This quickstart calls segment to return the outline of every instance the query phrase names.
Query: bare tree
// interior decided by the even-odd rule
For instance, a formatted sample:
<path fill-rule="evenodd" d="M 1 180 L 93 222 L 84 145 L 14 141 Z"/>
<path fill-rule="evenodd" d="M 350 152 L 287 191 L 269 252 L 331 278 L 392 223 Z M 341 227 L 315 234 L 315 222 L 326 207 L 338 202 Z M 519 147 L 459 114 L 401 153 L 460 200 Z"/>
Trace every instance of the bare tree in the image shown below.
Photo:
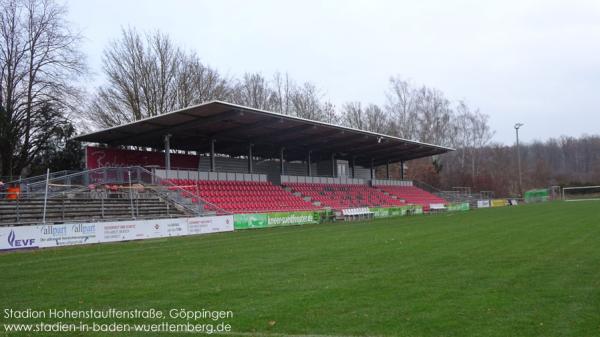
<path fill-rule="evenodd" d="M 232 96 L 234 103 L 264 110 L 271 110 L 272 107 L 278 105 L 273 103 L 275 94 L 265 77 L 259 73 L 247 73 L 239 80 L 238 80 L 233 89 Z"/>
<path fill-rule="evenodd" d="M 71 108 L 70 104 L 76 100 L 80 91 L 72 85 L 86 71 L 85 59 L 79 51 L 81 36 L 71 30 L 66 19 L 66 8 L 50 0 L 1 0 L 0 5 L 0 108 L 0 156 L 3 176 L 19 173 L 30 164 L 44 143 L 51 137 L 54 126 L 58 127 L 67 122 L 66 114 Z"/>
<path fill-rule="evenodd" d="M 364 130 L 381 133 L 389 133 L 390 127 L 389 118 L 385 111 L 375 104 L 370 104 L 363 108 L 361 102 L 350 102 L 343 105 L 342 110 L 342 121 L 344 125 L 354 128 Z"/>
<path fill-rule="evenodd" d="M 273 103 L 271 104 L 275 107 L 275 111 L 285 114 L 289 115 L 293 113 L 292 97 L 292 93 L 295 89 L 295 83 L 290 79 L 288 74 L 283 75 L 278 72 L 274 74 L 272 84 L 273 82 L 273 93 L 272 97 Z"/>
<path fill-rule="evenodd" d="M 322 95 L 317 87 L 313 83 L 306 82 L 301 86 L 297 87 L 292 93 L 291 99 L 294 113 L 298 117 L 315 120 L 325 120 L 325 111 L 323 110 Z"/>
<path fill-rule="evenodd" d="M 417 115 L 415 97 L 415 90 L 409 82 L 398 77 L 390 77 L 390 90 L 386 93 L 387 101 L 385 108 L 391 120 L 392 133 L 397 136 L 409 139 L 415 139 L 417 136 Z"/>
<path fill-rule="evenodd" d="M 301 85 L 296 84 L 287 74 L 276 73 L 273 77 L 273 81 L 268 81 L 265 76 L 259 73 L 255 73 L 251 74 L 247 73 L 233 86 L 231 96 L 235 103 L 260 109 L 272 111 L 308 119 L 337 123 L 338 118 L 335 108 L 331 103 L 323 100 L 323 95 L 319 89 L 312 83 L 306 82 Z"/>
<path fill-rule="evenodd" d="M 231 89 L 229 86 L 229 81 L 220 75 L 218 71 L 201 63 L 196 54 L 184 55 L 183 60 L 179 66 L 176 88 L 176 106 L 181 108 L 211 100 L 227 100 L 231 93 Z"/>
<path fill-rule="evenodd" d="M 398 77 L 392 77 L 390 80 L 390 87 L 387 93 L 387 103 L 385 109 L 387 115 L 390 120 L 391 133 L 404 138 L 413 139 L 425 142 L 439 144 L 449 144 L 452 139 L 453 124 L 454 112 L 451 107 L 451 103 L 440 90 L 424 86 L 417 88 L 409 82 Z"/>
<path fill-rule="evenodd" d="M 103 71 L 107 78 L 107 84 L 99 88 L 89 107 L 88 114 L 101 127 L 113 126 L 168 112 L 191 105 L 214 99 L 226 99 L 230 93 L 228 81 L 220 76 L 217 71 L 202 64 L 195 53 L 187 53 L 176 46 L 168 36 L 158 31 L 142 35 L 134 29 L 123 29 L 121 39 L 112 42 L 104 52 L 103 63 Z"/>
<path fill-rule="evenodd" d="M 471 175 L 471 186 L 476 185 L 476 178 L 478 174 L 477 164 L 480 159 L 480 150 L 490 142 L 494 133 L 490 128 L 488 121 L 489 117 L 483 114 L 477 109 L 472 111 L 465 101 L 459 101 L 456 108 L 456 114 L 452 123 L 450 132 L 452 136 L 449 144 L 458 150 L 453 154 L 445 157 L 446 159 L 454 157 L 454 168 L 449 168 L 464 172 L 470 169 Z M 469 168 L 467 168 L 467 162 L 469 162 Z"/>
<path fill-rule="evenodd" d="M 390 130 L 390 126 L 389 119 L 387 115 L 384 110 L 377 105 L 373 104 L 369 104 L 365 109 L 365 113 L 367 125 L 368 130 L 379 133 L 383 133 L 388 134 Z"/>
<path fill-rule="evenodd" d="M 417 136 L 419 141 L 435 144 L 445 145 L 449 143 L 451 138 L 451 122 L 453 118 L 453 111 L 450 107 L 450 101 L 446 99 L 441 91 L 423 86 L 417 91 L 415 99 L 416 110 L 416 114 L 418 126 Z"/>
<path fill-rule="evenodd" d="M 366 130 L 366 123 L 364 114 L 364 111 L 362 107 L 362 103 L 358 102 L 347 102 L 342 107 L 342 123 L 347 126 L 353 128 L 362 130 Z"/>

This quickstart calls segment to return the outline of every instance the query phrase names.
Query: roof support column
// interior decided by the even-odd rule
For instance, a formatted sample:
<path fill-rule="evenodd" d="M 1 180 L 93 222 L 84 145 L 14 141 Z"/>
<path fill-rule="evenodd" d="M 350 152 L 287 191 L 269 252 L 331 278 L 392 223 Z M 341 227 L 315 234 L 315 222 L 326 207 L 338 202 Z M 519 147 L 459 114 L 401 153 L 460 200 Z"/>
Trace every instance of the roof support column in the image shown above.
<path fill-rule="evenodd" d="M 199 173 L 201 172 L 202 158 L 201 152 L 202 151 L 198 150 L 196 152 L 198 159 L 197 171 L 198 173 L 198 181 L 200 178 Z"/>
<path fill-rule="evenodd" d="M 389 180 L 390 178 L 390 163 L 388 160 L 386 163 L 386 179 Z"/>
<path fill-rule="evenodd" d="M 283 175 L 285 174 L 285 169 L 284 156 L 284 152 L 285 148 L 283 147 L 281 147 L 280 150 L 280 174 Z"/>
<path fill-rule="evenodd" d="M 253 146 L 254 146 L 251 142 L 248 146 L 248 171 L 249 173 L 253 173 Z"/>
<path fill-rule="evenodd" d="M 167 177 L 168 177 L 170 169 L 171 169 L 170 152 L 170 142 L 171 134 L 166 134 L 164 137 L 164 142 L 165 162 L 165 168 L 167 171 Z"/>
<path fill-rule="evenodd" d="M 212 138 L 209 140 L 210 144 L 210 172 L 215 172 L 215 144 L 216 140 Z"/>
<path fill-rule="evenodd" d="M 332 153 L 331 156 L 331 174 L 334 179 L 336 176 L 337 163 L 336 162 L 335 153 Z"/>
<path fill-rule="evenodd" d="M 371 158 L 370 169 L 370 176 L 371 180 L 373 180 L 375 175 L 374 168 L 374 162 L 373 158 Z"/>
<path fill-rule="evenodd" d="M 401 161 L 400 164 L 400 169 L 401 179 L 404 180 L 404 161 Z"/>
<path fill-rule="evenodd" d="M 306 168 L 307 176 L 312 176 L 311 159 L 311 155 L 312 151 L 310 149 L 307 153 L 307 160 L 306 162 L 307 166 Z"/>
<path fill-rule="evenodd" d="M 351 163 L 350 161 L 351 169 L 351 178 L 356 178 L 355 175 L 355 156 L 352 156 Z"/>

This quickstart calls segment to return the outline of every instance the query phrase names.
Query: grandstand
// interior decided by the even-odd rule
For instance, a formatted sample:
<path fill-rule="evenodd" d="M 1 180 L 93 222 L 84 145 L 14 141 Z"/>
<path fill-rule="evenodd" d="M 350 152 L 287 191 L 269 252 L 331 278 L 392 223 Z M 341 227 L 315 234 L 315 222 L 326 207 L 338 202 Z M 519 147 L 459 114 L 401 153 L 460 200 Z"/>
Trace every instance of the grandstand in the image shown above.
<path fill-rule="evenodd" d="M 20 192 L 0 204 L 0 224 L 19 224 L 95 220 L 158 218 L 165 217 L 286 212 L 305 212 L 329 210 L 340 213 L 348 209 L 364 209 L 421 205 L 426 212 L 431 204 L 445 204 L 446 200 L 420 189 L 404 178 L 405 163 L 410 160 L 444 153 L 453 149 L 445 147 L 265 111 L 218 101 L 213 101 L 173 112 L 76 137 L 77 141 L 86 142 L 86 171 L 55 173 L 49 176 L 47 192 L 45 177 L 36 177 L 13 183 L 20 186 Z M 400 163 L 400 176 L 393 180 L 388 166 L 393 163 Z M 375 177 L 375 170 L 385 165 L 386 177 Z"/>

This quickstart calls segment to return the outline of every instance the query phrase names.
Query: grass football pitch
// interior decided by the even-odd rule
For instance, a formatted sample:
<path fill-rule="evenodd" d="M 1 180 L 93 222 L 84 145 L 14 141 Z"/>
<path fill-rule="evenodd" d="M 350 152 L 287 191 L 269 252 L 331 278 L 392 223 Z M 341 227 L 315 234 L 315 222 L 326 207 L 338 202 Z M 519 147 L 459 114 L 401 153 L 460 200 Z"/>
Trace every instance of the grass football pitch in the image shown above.
<path fill-rule="evenodd" d="M 600 336 L 600 201 L 564 203 L 560 202 L 435 215 L 406 217 L 365 222 L 353 222 L 240 231 L 220 234 L 0 254 L 0 309 L 92 309 L 114 308 L 123 310 L 152 308 L 166 312 L 172 309 L 232 310 L 234 317 L 224 320 L 233 327 L 229 336 L 590 336 Z M 37 336 L 164 336 L 168 333 L 57 333 L 15 334 Z M 0 313 L 0 324 L 28 321 L 4 318 Z M 186 320 L 168 318 L 170 322 L 182 322 Z"/>

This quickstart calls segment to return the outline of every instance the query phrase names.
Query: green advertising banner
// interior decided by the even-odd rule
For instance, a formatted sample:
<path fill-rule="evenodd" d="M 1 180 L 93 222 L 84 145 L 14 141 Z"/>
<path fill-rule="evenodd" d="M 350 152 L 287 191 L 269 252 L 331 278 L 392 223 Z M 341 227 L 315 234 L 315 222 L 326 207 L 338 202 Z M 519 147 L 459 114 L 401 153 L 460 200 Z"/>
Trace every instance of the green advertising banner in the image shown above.
<path fill-rule="evenodd" d="M 234 214 L 234 228 L 236 229 L 259 228 L 263 228 L 268 226 L 268 215 L 261 213 L 254 214 Z"/>
<path fill-rule="evenodd" d="M 417 214 L 423 214 L 423 209 L 421 205 L 408 205 L 408 206 L 385 208 L 376 207 L 368 209 L 373 212 L 374 218 L 383 218 L 401 216 Z"/>
<path fill-rule="evenodd" d="M 424 213 L 422 205 L 413 205 L 410 210 L 414 216 L 414 214 L 422 214 Z"/>
<path fill-rule="evenodd" d="M 524 198 L 526 203 L 541 202 L 547 202 L 549 199 L 549 190 L 547 189 L 536 189 L 534 190 L 530 190 L 525 192 L 524 194 Z"/>
<path fill-rule="evenodd" d="M 321 213 L 309 211 L 304 211 L 300 212 L 289 212 L 267 213 L 241 214 L 234 214 L 234 228 L 238 229 L 265 228 L 270 227 L 309 224 L 313 224 L 320 223 L 321 217 Z"/>
<path fill-rule="evenodd" d="M 301 212 L 288 212 L 268 213 L 268 227 L 293 225 L 312 224 L 319 223 L 320 217 L 319 213 L 317 213 L 310 211 L 305 211 Z"/>
<path fill-rule="evenodd" d="M 287 212 L 267 213 L 243 214 L 234 214 L 234 228 L 237 230 L 242 229 L 261 228 L 283 226 L 310 224 L 321 223 L 322 219 L 327 219 L 331 212 L 330 210 L 316 212 L 310 211 Z M 383 218 L 419 214 L 423 214 L 423 207 L 420 205 L 407 205 L 407 206 L 384 208 L 378 207 L 370 208 L 370 211 L 374 213 L 374 218 Z"/>
<path fill-rule="evenodd" d="M 402 216 L 406 215 L 407 209 L 406 207 L 396 207 L 394 208 L 389 208 L 389 216 L 392 217 L 398 216 Z"/>
<path fill-rule="evenodd" d="M 448 211 L 468 211 L 470 208 L 470 206 L 468 202 L 465 202 L 461 203 L 452 203 L 448 205 Z"/>
<path fill-rule="evenodd" d="M 375 207 L 373 208 L 369 208 L 370 212 L 372 212 L 374 218 L 385 218 L 390 216 L 390 209 L 386 208 Z"/>

